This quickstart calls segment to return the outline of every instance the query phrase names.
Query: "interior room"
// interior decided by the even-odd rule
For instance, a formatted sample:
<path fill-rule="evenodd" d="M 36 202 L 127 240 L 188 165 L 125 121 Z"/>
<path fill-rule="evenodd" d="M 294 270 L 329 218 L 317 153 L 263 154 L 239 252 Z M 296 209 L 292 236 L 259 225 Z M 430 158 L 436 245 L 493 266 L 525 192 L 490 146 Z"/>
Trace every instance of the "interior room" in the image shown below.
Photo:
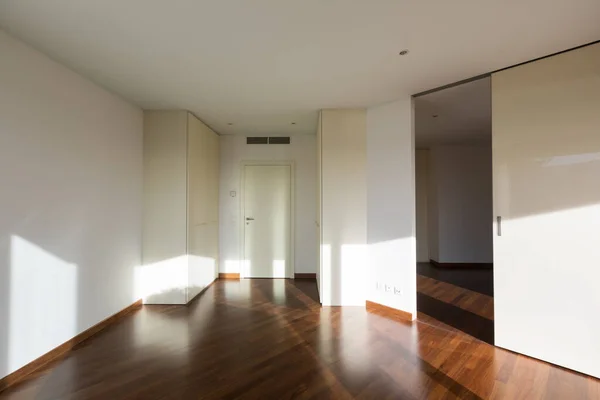
<path fill-rule="evenodd" d="M 339 399 L 600 399 L 600 269 L 596 265 L 600 219 L 600 4 L 599 0 L 456 1 L 107 0 L 0 0 L 0 400 Z"/>
<path fill-rule="evenodd" d="M 491 100 L 491 77 L 479 79 L 423 95 L 415 98 L 415 171 L 416 207 L 417 287 L 417 311 L 425 314 L 491 344 L 494 344 L 493 261 L 492 117 Z"/>

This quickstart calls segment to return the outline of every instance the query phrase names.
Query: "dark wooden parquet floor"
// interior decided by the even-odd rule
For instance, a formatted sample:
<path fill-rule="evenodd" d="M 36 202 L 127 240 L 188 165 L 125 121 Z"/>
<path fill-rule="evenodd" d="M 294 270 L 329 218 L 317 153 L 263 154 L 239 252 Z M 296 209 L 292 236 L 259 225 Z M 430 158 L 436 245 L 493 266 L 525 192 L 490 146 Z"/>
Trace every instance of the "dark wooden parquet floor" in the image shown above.
<path fill-rule="evenodd" d="M 539 361 L 494 347 L 421 313 L 415 323 L 404 323 L 366 312 L 362 307 L 319 307 L 315 282 L 284 280 L 243 280 L 239 281 L 218 281 L 189 306 L 146 306 L 78 346 L 64 359 L 53 364 L 27 381 L 0 394 L 1 399 L 362 399 L 600 399 L 600 381 Z"/>
<path fill-rule="evenodd" d="M 494 310 L 493 287 L 493 269 L 471 269 L 438 268 L 428 263 L 419 263 L 417 267 L 417 307 L 418 311 L 475 337 L 490 344 L 494 345 Z"/>

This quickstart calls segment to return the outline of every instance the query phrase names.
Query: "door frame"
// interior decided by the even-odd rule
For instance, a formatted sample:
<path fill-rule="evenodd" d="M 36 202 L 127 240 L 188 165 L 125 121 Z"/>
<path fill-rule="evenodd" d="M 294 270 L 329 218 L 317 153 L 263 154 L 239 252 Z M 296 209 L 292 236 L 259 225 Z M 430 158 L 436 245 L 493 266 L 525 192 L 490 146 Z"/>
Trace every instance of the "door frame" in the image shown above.
<path fill-rule="evenodd" d="M 245 167 L 250 166 L 290 166 L 290 222 L 289 265 L 286 266 L 286 279 L 293 279 L 295 272 L 295 181 L 295 164 L 294 160 L 264 161 L 242 160 L 240 164 L 240 204 L 239 213 L 240 217 L 239 224 L 239 234 L 240 240 L 239 244 L 240 266 L 240 278 L 243 279 L 247 278 L 244 273 L 244 264 L 246 259 L 245 254 L 245 213 Z"/>

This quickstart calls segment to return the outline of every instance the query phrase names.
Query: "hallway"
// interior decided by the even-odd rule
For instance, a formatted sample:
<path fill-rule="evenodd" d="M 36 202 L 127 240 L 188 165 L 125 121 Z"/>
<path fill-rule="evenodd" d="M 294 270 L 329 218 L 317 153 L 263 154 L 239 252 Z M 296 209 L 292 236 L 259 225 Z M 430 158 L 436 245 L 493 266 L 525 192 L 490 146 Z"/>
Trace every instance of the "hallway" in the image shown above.
<path fill-rule="evenodd" d="M 319 307 L 315 285 L 313 281 L 256 279 L 236 281 L 217 280 L 207 291 L 188 306 L 146 306 L 77 347 L 69 356 L 26 382 L 0 394 L 0 399 L 272 399 L 339 399 L 362 398 L 366 399 L 519 398 L 579 399 L 600 397 L 600 381 L 491 346 L 420 313 L 418 323 L 404 323 L 366 312 L 362 307 Z"/>

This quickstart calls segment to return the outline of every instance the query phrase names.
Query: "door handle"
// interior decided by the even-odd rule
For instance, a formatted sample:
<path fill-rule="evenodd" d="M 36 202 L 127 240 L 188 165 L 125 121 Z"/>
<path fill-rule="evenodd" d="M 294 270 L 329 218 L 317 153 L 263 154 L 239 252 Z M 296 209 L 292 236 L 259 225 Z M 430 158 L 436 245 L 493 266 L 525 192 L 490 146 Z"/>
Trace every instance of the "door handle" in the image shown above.
<path fill-rule="evenodd" d="M 254 221 L 254 218 L 250 217 L 246 217 L 246 221 Z"/>
<path fill-rule="evenodd" d="M 502 218 L 501 216 L 497 216 L 497 236 L 502 236 L 502 227 L 501 229 Z"/>

